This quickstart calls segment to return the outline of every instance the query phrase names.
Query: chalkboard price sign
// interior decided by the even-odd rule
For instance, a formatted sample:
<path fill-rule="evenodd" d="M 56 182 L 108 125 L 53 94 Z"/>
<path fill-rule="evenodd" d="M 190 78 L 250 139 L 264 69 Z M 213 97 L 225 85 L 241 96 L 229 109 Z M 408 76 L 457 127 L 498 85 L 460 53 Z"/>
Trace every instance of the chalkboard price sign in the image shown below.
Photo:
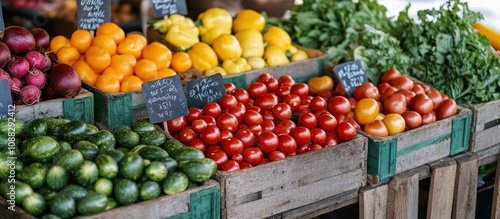
<path fill-rule="evenodd" d="M 3 14 L 1 0 L 0 2 L 0 31 L 3 31 L 5 29 L 5 25 L 3 17 Z"/>
<path fill-rule="evenodd" d="M 9 117 L 9 111 L 11 111 L 13 108 L 12 102 L 12 98 L 10 94 L 11 93 L 8 81 L 7 79 L 1 79 L 0 82 L 0 118 L 4 118 Z M 13 113 L 11 112 L 10 112 L 11 115 Z"/>
<path fill-rule="evenodd" d="M 97 29 L 100 25 L 106 22 L 111 22 L 111 0 L 77 0 L 77 13 L 78 29 L 93 30 Z"/>
<path fill-rule="evenodd" d="M 179 14 L 186 15 L 187 11 L 186 0 L 151 0 L 155 17 L 160 17 L 167 16 L 173 14 Z"/>
<path fill-rule="evenodd" d="M 176 118 L 184 116 L 188 114 L 188 109 L 185 95 L 179 75 L 168 77 L 149 82 L 143 83 L 142 88 L 143 94 L 148 112 L 150 122 L 156 123 L 163 122 Z"/>
<path fill-rule="evenodd" d="M 342 84 L 346 92 L 350 96 L 352 96 L 354 88 L 363 84 L 368 81 L 368 80 L 362 67 L 362 63 L 358 60 L 345 63 L 334 66 L 333 70 L 339 80 Z"/>
<path fill-rule="evenodd" d="M 198 79 L 188 82 L 186 90 L 186 95 L 188 102 L 188 108 L 194 107 L 202 109 L 208 102 L 215 102 L 219 103 L 220 100 L 225 93 L 226 95 L 226 91 L 223 78 L 221 74 L 215 74 L 208 77 Z"/>

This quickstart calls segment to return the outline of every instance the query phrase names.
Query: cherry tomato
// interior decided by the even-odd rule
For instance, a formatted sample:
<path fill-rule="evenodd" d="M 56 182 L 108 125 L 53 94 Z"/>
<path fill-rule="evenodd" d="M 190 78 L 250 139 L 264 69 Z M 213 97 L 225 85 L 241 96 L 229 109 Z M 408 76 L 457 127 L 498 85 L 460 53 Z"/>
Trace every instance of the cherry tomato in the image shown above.
<path fill-rule="evenodd" d="M 242 152 L 244 162 L 246 162 L 252 165 L 257 165 L 261 163 L 263 159 L 264 156 L 262 151 L 260 148 L 256 147 L 252 147 L 244 149 L 243 154 Z"/>
<path fill-rule="evenodd" d="M 437 119 L 437 117 L 435 111 L 431 111 L 430 113 L 421 115 L 422 119 L 422 125 L 423 125 L 435 122 Z"/>
<path fill-rule="evenodd" d="M 293 137 L 289 135 L 280 135 L 278 136 L 279 142 L 279 144 L 277 149 L 287 155 L 294 153 L 297 149 L 297 144 Z"/>
<path fill-rule="evenodd" d="M 305 97 L 301 98 L 301 105 L 304 105 L 309 106 L 310 102 L 312 101 L 313 97 L 309 95 L 308 95 Z"/>
<path fill-rule="evenodd" d="M 298 126 L 292 130 L 291 131 L 291 135 L 295 140 L 298 145 L 307 144 L 311 141 L 311 133 L 309 129 L 303 126 Z"/>
<path fill-rule="evenodd" d="M 204 144 L 208 145 L 212 145 L 216 144 L 220 141 L 221 137 L 221 134 L 219 129 L 214 125 L 208 125 L 202 133 L 201 132 L 200 138 Z"/>
<path fill-rule="evenodd" d="M 263 111 L 270 110 L 278 103 L 278 98 L 275 94 L 271 93 L 267 93 L 261 96 L 260 96 L 255 100 L 254 105 L 262 109 Z"/>
<path fill-rule="evenodd" d="M 310 151 L 310 147 L 309 144 L 301 144 L 303 145 L 299 145 L 297 148 L 297 154 L 302 154 Z"/>
<path fill-rule="evenodd" d="M 191 146 L 198 149 L 199 150 L 203 152 L 205 152 L 206 148 L 206 145 L 200 140 L 202 139 L 196 138 L 192 140 L 190 146 Z"/>
<path fill-rule="evenodd" d="M 358 123 L 362 125 L 364 125 L 374 121 L 379 112 L 379 104 L 375 99 L 371 98 L 366 98 L 359 100 L 356 108 L 354 114 L 355 114 L 355 118 Z"/>
<path fill-rule="evenodd" d="M 416 93 L 412 91 L 406 90 L 399 90 L 395 93 L 399 93 L 404 95 L 406 100 L 406 106 L 411 106 L 413 103 L 413 99 L 416 95 Z"/>
<path fill-rule="evenodd" d="M 248 93 L 250 96 L 250 98 L 255 99 L 260 96 L 261 96 L 266 93 L 267 93 L 267 88 L 265 84 L 257 81 L 258 82 L 253 82 L 249 85 L 248 85 L 247 89 Z"/>
<path fill-rule="evenodd" d="M 305 83 L 296 83 L 291 86 L 290 94 L 296 94 L 300 97 L 302 98 L 306 97 L 309 93 L 309 86 Z"/>
<path fill-rule="evenodd" d="M 239 129 L 236 134 L 235 137 L 239 139 L 243 144 L 244 148 L 248 148 L 254 146 L 256 141 L 255 135 L 247 128 L 243 129 Z"/>
<path fill-rule="evenodd" d="M 380 102 L 384 102 L 389 96 L 397 92 L 398 90 L 398 88 L 391 86 L 387 88 L 381 93 L 381 95 L 379 99 Z"/>
<path fill-rule="evenodd" d="M 403 117 L 405 121 L 406 127 L 408 129 L 413 129 L 418 127 L 422 125 L 422 118 L 420 114 L 415 111 L 414 111 L 409 110 L 400 115 L 404 116 Z"/>
<path fill-rule="evenodd" d="M 402 76 L 400 72 L 396 69 L 392 68 L 383 73 L 381 81 L 387 83 L 388 83 L 393 80 L 391 79 L 397 78 Z"/>
<path fill-rule="evenodd" d="M 291 86 L 294 84 L 295 84 L 295 80 L 289 75 L 283 75 L 279 77 L 278 80 L 280 86 L 284 85 Z"/>
<path fill-rule="evenodd" d="M 280 122 L 279 125 L 282 125 L 286 127 L 290 130 L 294 129 L 295 127 L 296 129 L 296 124 L 291 120 L 284 120 Z"/>
<path fill-rule="evenodd" d="M 332 114 L 328 113 L 324 113 L 320 115 L 319 115 L 317 119 L 317 127 L 326 131 L 331 131 L 335 129 L 337 125 L 337 120 Z"/>
<path fill-rule="evenodd" d="M 222 96 L 219 102 L 222 109 L 226 109 L 232 106 L 236 106 L 238 102 L 238 101 L 235 96 L 234 96 L 230 94 L 227 94 Z"/>
<path fill-rule="evenodd" d="M 410 90 L 412 90 L 414 86 L 414 83 L 409 77 L 403 76 L 400 77 L 392 79 L 389 83 L 391 83 L 389 84 L 399 89 Z"/>
<path fill-rule="evenodd" d="M 277 79 L 273 77 L 268 79 L 263 83 L 266 85 L 268 93 L 269 92 L 274 92 L 278 89 L 279 85 L 279 83 Z"/>
<path fill-rule="evenodd" d="M 395 113 L 390 113 L 386 115 L 382 121 L 388 129 L 389 135 L 394 135 L 404 131 L 405 129 L 405 121 L 403 117 L 399 114 Z"/>
<path fill-rule="evenodd" d="M 243 143 L 238 139 L 237 138 L 229 137 L 230 138 L 222 139 L 220 140 L 223 149 L 229 157 L 230 156 L 242 153 L 244 149 Z"/>
<path fill-rule="evenodd" d="M 237 131 L 239 124 L 237 119 L 233 114 L 227 113 L 223 113 L 225 114 L 221 114 L 217 120 L 217 126 L 221 131 L 226 130 L 231 131 L 229 132 L 234 133 Z"/>
<path fill-rule="evenodd" d="M 248 128 L 253 134 L 257 136 L 261 134 L 263 131 L 263 129 L 261 125 L 252 125 L 254 126 L 249 126 Z"/>
<path fill-rule="evenodd" d="M 328 111 L 334 115 L 344 114 L 344 115 L 350 112 L 351 110 L 351 105 L 349 101 L 346 97 L 340 96 L 335 96 L 331 98 L 328 104 Z"/>
<path fill-rule="evenodd" d="M 236 89 L 236 87 L 234 83 L 230 82 L 226 82 L 224 85 L 226 90 L 226 94 L 229 94 Z"/>
<path fill-rule="evenodd" d="M 203 117 L 203 113 L 202 109 L 194 108 L 189 108 L 188 111 L 188 115 L 185 116 L 187 123 L 191 124 L 194 120 L 199 119 L 200 119 L 202 115 Z"/>
<path fill-rule="evenodd" d="M 249 94 L 245 89 L 241 88 L 236 88 L 235 90 L 230 93 L 237 99 L 237 100 L 245 105 L 249 103 L 251 99 L 250 98 Z"/>
<path fill-rule="evenodd" d="M 276 91 L 275 94 L 280 98 L 284 98 L 286 96 L 291 94 L 291 86 L 290 86 L 284 85 L 286 86 L 279 86 Z"/>
<path fill-rule="evenodd" d="M 328 104 L 324 98 L 319 96 L 314 96 L 309 105 L 309 106 L 313 112 L 320 112 L 326 110 Z"/>
<path fill-rule="evenodd" d="M 258 143 L 257 143 L 259 147 L 263 152 L 268 153 L 272 152 L 272 151 L 276 150 L 279 144 L 278 136 L 277 135 L 270 131 L 262 131 L 262 132 L 257 138 Z"/>
<path fill-rule="evenodd" d="M 214 118 L 218 118 L 221 114 L 222 109 L 218 103 L 214 102 L 209 102 L 204 106 L 203 111 L 204 115 L 208 115 L 214 117 Z"/>
<path fill-rule="evenodd" d="M 422 115 L 430 113 L 433 109 L 433 103 L 431 99 L 425 94 L 417 94 L 413 99 L 413 107 L 412 105 L 413 110 L 417 112 Z"/>
<path fill-rule="evenodd" d="M 261 125 L 263 131 L 272 131 L 275 127 L 274 121 L 270 119 L 264 119 L 262 124 Z"/>
<path fill-rule="evenodd" d="M 372 122 L 365 125 L 363 129 L 365 132 L 371 135 L 381 137 L 385 137 L 389 135 L 388 130 L 384 123 L 383 122 L 379 120 L 376 120 Z"/>
<path fill-rule="evenodd" d="M 433 103 L 433 110 L 439 110 L 441 104 L 443 100 L 443 99 L 442 95 L 440 91 L 434 88 L 432 88 L 427 92 L 425 93 L 431 100 Z"/>
<path fill-rule="evenodd" d="M 298 95 L 294 94 L 291 94 L 284 97 L 282 102 L 288 104 L 293 112 L 294 112 L 298 109 L 301 104 L 301 99 Z"/>
<path fill-rule="evenodd" d="M 201 119 L 196 119 L 198 120 L 193 121 L 191 125 L 192 130 L 199 134 L 200 133 L 208 126 L 208 124 L 205 120 Z"/>
<path fill-rule="evenodd" d="M 456 102 L 452 99 L 447 99 L 442 101 L 441 106 L 438 112 L 438 116 L 437 119 L 442 119 L 450 117 L 456 115 L 458 110 L 458 106 Z"/>
<path fill-rule="evenodd" d="M 240 166 L 241 171 L 243 169 L 245 169 L 253 167 L 252 165 L 246 162 L 242 162 L 239 164 Z"/>
<path fill-rule="evenodd" d="M 263 118 L 261 114 L 256 111 L 252 110 L 247 110 L 244 114 L 243 119 L 244 123 L 250 126 L 257 125 L 258 125 L 262 124 L 263 120 Z"/>
<path fill-rule="evenodd" d="M 425 91 L 422 85 L 423 84 L 416 82 L 418 83 L 415 83 L 413 88 L 412 91 L 416 94 L 424 93 L 425 95 Z"/>
<path fill-rule="evenodd" d="M 296 113 L 301 114 L 308 113 L 312 113 L 312 112 L 308 105 L 301 105 L 296 111 Z"/>
<path fill-rule="evenodd" d="M 379 91 L 380 94 L 382 94 L 385 90 L 386 89 L 389 87 L 391 87 L 391 85 L 387 82 L 382 82 L 384 83 L 380 83 L 377 87 Z"/>
<path fill-rule="evenodd" d="M 212 146 L 208 146 L 205 151 L 205 154 L 206 156 L 211 153 L 217 150 L 219 150 L 223 151 L 222 147 L 219 145 L 210 145 Z"/>
<path fill-rule="evenodd" d="M 228 157 L 226 153 L 224 151 L 220 150 L 214 150 L 214 151 L 206 155 L 206 157 L 211 159 L 214 160 L 217 165 L 217 168 L 220 169 L 224 163 L 225 163 L 228 161 Z"/>
<path fill-rule="evenodd" d="M 285 135 L 289 135 L 290 131 L 288 128 L 283 125 L 277 125 L 279 126 L 275 126 L 275 128 L 271 131 L 274 133 L 278 136 Z"/>
<path fill-rule="evenodd" d="M 310 130 L 311 134 L 311 142 L 314 144 L 323 144 L 326 140 L 327 136 L 325 130 L 317 128 L 315 128 Z"/>
<path fill-rule="evenodd" d="M 224 171 L 229 171 L 227 172 L 236 171 L 240 170 L 239 164 L 235 161 L 233 160 L 229 160 L 227 161 L 221 166 L 221 170 Z"/>
<path fill-rule="evenodd" d="M 243 156 L 240 152 L 239 154 L 235 154 L 231 156 L 231 160 L 233 160 L 237 162 L 239 164 L 241 164 L 243 161 Z"/>
<path fill-rule="evenodd" d="M 313 151 L 323 149 L 323 147 L 319 144 L 312 144 L 310 147 L 310 151 Z"/>
<path fill-rule="evenodd" d="M 380 95 L 379 91 L 377 87 L 372 84 L 374 83 L 369 82 L 365 82 L 365 83 L 359 86 L 355 87 L 353 91 L 354 97 L 358 100 L 360 100 L 366 98 L 372 98 L 379 101 Z"/>
<path fill-rule="evenodd" d="M 291 118 L 292 114 L 292 110 L 290 106 L 286 103 L 281 102 L 281 103 L 276 104 L 272 109 L 272 113 L 275 119 L 280 120 L 287 120 Z"/>
<path fill-rule="evenodd" d="M 179 141 L 186 145 L 190 145 L 191 141 L 197 137 L 197 134 L 190 127 L 186 127 L 180 131 L 178 138 Z"/>
<path fill-rule="evenodd" d="M 167 126 L 169 131 L 174 132 L 178 132 L 182 130 L 187 125 L 187 121 L 185 117 L 183 116 L 181 117 L 175 118 L 167 121 Z"/>
<path fill-rule="evenodd" d="M 302 113 L 304 114 L 300 114 L 298 119 L 297 124 L 299 126 L 303 126 L 309 129 L 312 129 L 317 127 L 317 118 L 313 115 L 315 114 L 309 113 Z"/>
<path fill-rule="evenodd" d="M 406 107 L 406 99 L 404 95 L 400 93 L 395 93 L 391 95 L 383 102 L 385 111 L 389 112 L 390 113 L 396 113 L 401 114 L 405 112 L 407 108 Z"/>
<path fill-rule="evenodd" d="M 274 78 L 275 77 L 268 73 L 262 73 L 257 77 L 256 81 L 263 82 L 264 82 L 270 78 Z"/>
<path fill-rule="evenodd" d="M 276 161 L 281 160 L 285 158 L 286 158 L 286 156 L 283 152 L 276 150 L 277 151 L 273 151 L 268 155 L 268 159 L 271 161 Z"/>
<path fill-rule="evenodd" d="M 347 122 L 340 122 L 337 126 L 336 131 L 337 135 L 342 142 L 348 141 L 355 137 L 355 136 L 357 132 L 355 127 L 351 124 Z"/>
<path fill-rule="evenodd" d="M 220 131 L 221 135 L 221 140 L 224 139 L 230 138 L 234 136 L 233 135 L 230 131 L 226 130 L 222 130 Z"/>
<path fill-rule="evenodd" d="M 201 116 L 201 120 L 202 119 L 206 121 L 208 125 L 217 125 L 216 119 L 212 116 L 204 115 L 205 116 Z"/>

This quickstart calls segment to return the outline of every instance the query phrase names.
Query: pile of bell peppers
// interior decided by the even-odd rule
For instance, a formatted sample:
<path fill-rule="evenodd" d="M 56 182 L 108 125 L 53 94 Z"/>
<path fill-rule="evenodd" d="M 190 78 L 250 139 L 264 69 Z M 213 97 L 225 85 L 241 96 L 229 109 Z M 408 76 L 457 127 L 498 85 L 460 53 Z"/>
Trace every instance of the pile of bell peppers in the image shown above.
<path fill-rule="evenodd" d="M 152 23 L 152 27 L 164 35 L 167 42 L 189 54 L 194 68 L 202 72 L 207 76 L 217 73 L 224 75 L 239 73 L 251 70 L 281 65 L 297 61 L 308 59 L 308 55 L 305 51 L 294 46 L 288 33 L 278 26 L 271 26 L 266 29 L 266 21 L 263 15 L 251 9 L 245 9 L 237 13 L 234 17 L 227 11 L 221 8 L 210 8 L 199 15 L 196 21 L 178 14 L 174 14 Z"/>

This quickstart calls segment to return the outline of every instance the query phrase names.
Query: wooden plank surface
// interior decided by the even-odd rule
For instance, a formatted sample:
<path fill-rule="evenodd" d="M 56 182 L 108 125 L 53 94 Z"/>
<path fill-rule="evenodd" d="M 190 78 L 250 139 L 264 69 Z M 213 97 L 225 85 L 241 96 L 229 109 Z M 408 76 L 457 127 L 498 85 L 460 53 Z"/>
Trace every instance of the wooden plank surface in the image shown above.
<path fill-rule="evenodd" d="M 470 129 L 474 132 L 476 132 L 484 130 L 484 124 L 494 120 L 500 118 L 500 100 L 496 100 L 481 104 L 477 104 L 468 106 L 468 108 L 472 110 L 473 112 L 472 125 L 473 129 Z"/>
<path fill-rule="evenodd" d="M 473 133 L 472 132 L 470 137 L 471 139 L 470 147 L 469 151 L 474 152 L 475 152 L 500 144 L 500 126 L 498 125 L 493 127 Z M 500 107 L 499 110 L 500 112 Z"/>
<path fill-rule="evenodd" d="M 429 194 L 428 206 L 427 211 L 427 219 L 444 219 L 451 218 L 452 215 L 453 199 L 455 185 L 456 171 L 457 166 L 456 161 L 450 158 L 447 158 L 440 161 L 435 164 L 431 164 L 431 170 L 432 174 L 430 183 Z"/>
<path fill-rule="evenodd" d="M 467 154 L 455 158 L 457 165 L 457 171 L 456 175 L 454 196 L 453 201 L 453 205 L 452 218 L 461 219 L 475 218 L 476 204 L 477 191 L 478 171 L 478 160 L 476 154 Z"/>
<path fill-rule="evenodd" d="M 491 218 L 496 218 L 494 219 L 500 218 L 500 162 L 497 162 L 497 167 L 495 177 L 495 183 L 493 195 L 492 205 L 491 214 Z"/>
<path fill-rule="evenodd" d="M 500 151 L 500 144 L 491 147 L 474 153 L 477 155 L 479 164 L 477 165 L 480 166 L 496 162 L 498 160 L 498 156 Z"/>
<path fill-rule="evenodd" d="M 386 218 L 391 219 L 418 219 L 418 201 L 419 179 L 419 173 L 413 171 L 409 171 L 394 176 L 389 183 L 388 187 L 387 210 Z"/>
<path fill-rule="evenodd" d="M 385 219 L 387 210 L 388 187 L 387 183 L 379 186 L 372 188 L 368 186 L 360 190 L 359 199 L 359 206 L 360 218 L 367 219 Z"/>

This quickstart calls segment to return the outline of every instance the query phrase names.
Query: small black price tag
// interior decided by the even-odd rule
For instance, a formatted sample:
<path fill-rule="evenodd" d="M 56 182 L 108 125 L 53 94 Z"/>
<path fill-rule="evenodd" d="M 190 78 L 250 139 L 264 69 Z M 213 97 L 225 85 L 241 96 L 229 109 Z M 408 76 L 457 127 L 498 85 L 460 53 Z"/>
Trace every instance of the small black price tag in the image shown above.
<path fill-rule="evenodd" d="M 173 14 L 179 14 L 186 15 L 187 13 L 187 9 L 186 0 L 151 0 L 155 17 L 160 17 L 167 16 Z"/>
<path fill-rule="evenodd" d="M 155 123 L 164 122 L 176 118 L 184 116 L 188 114 L 188 110 L 185 93 L 179 76 L 175 74 L 175 76 L 168 77 L 149 82 L 143 83 L 142 90 L 149 116 L 150 122 Z"/>
<path fill-rule="evenodd" d="M 215 102 L 219 103 L 220 100 L 223 95 L 227 93 L 224 84 L 225 84 L 222 75 L 219 73 L 207 77 L 194 80 L 187 83 L 186 90 L 186 95 L 188 102 L 188 108 L 194 107 L 202 109 L 208 102 Z"/>
<path fill-rule="evenodd" d="M 368 80 L 366 76 L 361 63 L 359 60 L 349 62 L 340 64 L 333 67 L 333 71 L 334 71 L 337 77 L 342 84 L 347 94 L 351 97 L 353 93 L 354 88 L 368 82 Z"/>
<path fill-rule="evenodd" d="M 1 0 L 0 2 L 0 31 L 3 31 L 5 29 L 5 25 L 3 16 L 2 5 Z"/>
<path fill-rule="evenodd" d="M 9 107 L 11 107 L 12 103 L 12 98 L 9 83 L 7 79 L 1 79 L 0 82 L 0 118 L 4 118 L 8 117 L 9 113 Z"/>
<path fill-rule="evenodd" d="M 83 29 L 92 31 L 97 29 L 100 25 L 106 22 L 111 22 L 111 0 L 77 0 L 77 13 L 78 29 Z"/>

